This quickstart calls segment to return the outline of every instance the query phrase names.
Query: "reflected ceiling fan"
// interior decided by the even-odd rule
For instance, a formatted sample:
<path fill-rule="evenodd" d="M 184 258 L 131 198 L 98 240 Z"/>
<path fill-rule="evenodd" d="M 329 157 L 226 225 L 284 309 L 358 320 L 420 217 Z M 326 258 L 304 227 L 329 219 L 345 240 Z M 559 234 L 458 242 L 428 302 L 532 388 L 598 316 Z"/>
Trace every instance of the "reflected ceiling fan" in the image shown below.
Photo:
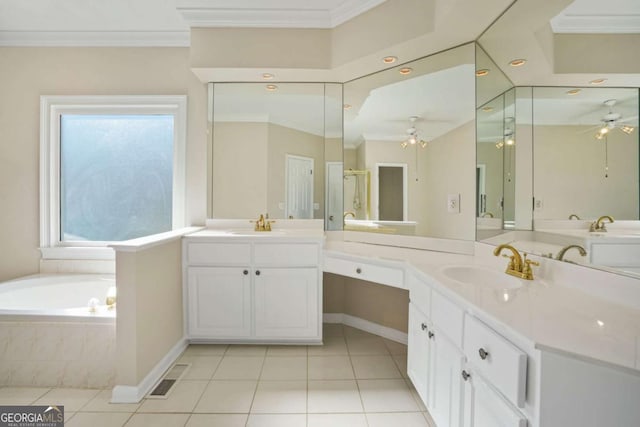
<path fill-rule="evenodd" d="M 417 144 L 424 148 L 427 146 L 427 141 L 420 139 L 417 128 L 415 126 L 415 122 L 420 118 L 417 116 L 409 116 L 410 127 L 406 130 L 407 138 L 401 142 L 401 147 L 406 148 L 410 145 L 415 145 Z"/>
<path fill-rule="evenodd" d="M 624 123 L 628 119 L 624 119 L 621 114 L 613 111 L 613 109 L 617 101 L 616 99 L 610 99 L 603 102 L 603 104 L 609 108 L 608 113 L 603 116 L 601 120 L 602 124 L 597 127 L 597 131 L 595 135 L 595 139 L 602 140 L 611 130 L 618 129 L 627 134 L 631 134 L 635 129 L 635 127 Z"/>

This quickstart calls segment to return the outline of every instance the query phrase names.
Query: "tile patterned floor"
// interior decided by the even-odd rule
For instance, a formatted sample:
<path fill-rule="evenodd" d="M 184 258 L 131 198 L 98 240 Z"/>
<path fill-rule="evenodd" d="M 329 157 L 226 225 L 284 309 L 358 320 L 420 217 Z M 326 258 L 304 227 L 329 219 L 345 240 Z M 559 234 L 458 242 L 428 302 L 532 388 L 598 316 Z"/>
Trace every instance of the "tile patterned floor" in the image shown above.
<path fill-rule="evenodd" d="M 334 324 L 324 324 L 324 346 L 190 345 L 179 360 L 192 365 L 165 399 L 146 399 L 138 404 L 109 404 L 110 390 L 0 387 L 0 404 L 64 404 L 67 427 L 217 427 L 251 426 L 256 427 L 384 427 L 388 426 L 431 427 L 435 426 L 406 376 L 406 346 L 350 327 Z"/>

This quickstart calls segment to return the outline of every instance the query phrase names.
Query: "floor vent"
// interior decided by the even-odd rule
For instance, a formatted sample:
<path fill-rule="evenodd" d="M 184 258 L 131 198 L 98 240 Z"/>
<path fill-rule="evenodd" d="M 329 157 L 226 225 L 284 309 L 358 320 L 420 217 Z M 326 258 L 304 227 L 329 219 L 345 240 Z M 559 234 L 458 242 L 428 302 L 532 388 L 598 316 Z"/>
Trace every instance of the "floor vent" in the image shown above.
<path fill-rule="evenodd" d="M 160 381 L 152 391 L 148 394 L 147 398 L 153 398 L 166 399 L 171 390 L 174 385 L 182 376 L 186 371 L 189 368 L 190 364 L 175 364 L 166 374 Z"/>

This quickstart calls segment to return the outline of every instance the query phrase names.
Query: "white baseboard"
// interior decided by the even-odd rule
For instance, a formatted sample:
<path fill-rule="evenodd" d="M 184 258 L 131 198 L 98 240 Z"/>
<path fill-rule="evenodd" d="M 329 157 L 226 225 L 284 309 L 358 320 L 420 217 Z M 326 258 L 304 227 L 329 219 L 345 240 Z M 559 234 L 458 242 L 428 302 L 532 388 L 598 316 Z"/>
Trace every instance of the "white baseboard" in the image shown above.
<path fill-rule="evenodd" d="M 326 323 L 339 323 L 365 331 L 402 344 L 407 344 L 408 340 L 407 333 L 398 330 L 374 323 L 364 319 L 342 313 L 325 313 L 322 320 Z"/>
<path fill-rule="evenodd" d="M 159 381 L 167 370 L 168 370 L 187 347 L 188 343 L 187 339 L 183 337 L 179 340 L 145 377 L 137 386 L 117 385 L 113 388 L 112 392 L 111 403 L 139 403 Z"/>

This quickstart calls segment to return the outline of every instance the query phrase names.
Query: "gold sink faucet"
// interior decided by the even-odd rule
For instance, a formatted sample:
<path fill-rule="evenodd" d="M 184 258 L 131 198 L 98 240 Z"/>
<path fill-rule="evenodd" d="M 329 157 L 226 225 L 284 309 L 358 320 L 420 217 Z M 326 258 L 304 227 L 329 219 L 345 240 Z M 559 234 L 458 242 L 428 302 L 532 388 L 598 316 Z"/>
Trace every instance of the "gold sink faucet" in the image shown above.
<path fill-rule="evenodd" d="M 559 252 L 556 257 L 556 261 L 557 260 L 563 261 L 563 258 L 567 251 L 573 248 L 576 248 L 583 257 L 587 255 L 586 251 L 582 246 L 573 244 L 575 245 L 569 245 L 562 248 Z"/>
<path fill-rule="evenodd" d="M 580 220 L 580 217 L 576 214 L 572 214 L 567 218 L 570 220 L 574 219 L 579 220 Z"/>
<path fill-rule="evenodd" d="M 265 215 L 261 214 L 260 214 L 259 218 L 255 221 L 249 221 L 256 224 L 255 225 L 254 230 L 257 231 L 271 231 L 271 224 L 275 222 L 274 220 L 269 220 L 268 217 L 268 213 L 265 220 Z"/>
<path fill-rule="evenodd" d="M 527 253 L 524 253 L 524 259 L 514 247 L 508 244 L 500 244 L 493 252 L 495 256 L 499 256 L 504 248 L 512 252 L 512 256 L 504 255 L 502 256 L 510 258 L 510 261 L 505 272 L 510 275 L 527 280 L 533 280 L 533 273 L 531 265 L 538 266 L 540 263 L 527 259 Z"/>
<path fill-rule="evenodd" d="M 605 218 L 609 223 L 613 223 L 614 219 L 610 216 L 609 215 L 605 215 L 598 218 L 596 222 L 591 223 L 590 228 L 590 232 L 607 232 L 606 227 L 604 222 Z"/>

